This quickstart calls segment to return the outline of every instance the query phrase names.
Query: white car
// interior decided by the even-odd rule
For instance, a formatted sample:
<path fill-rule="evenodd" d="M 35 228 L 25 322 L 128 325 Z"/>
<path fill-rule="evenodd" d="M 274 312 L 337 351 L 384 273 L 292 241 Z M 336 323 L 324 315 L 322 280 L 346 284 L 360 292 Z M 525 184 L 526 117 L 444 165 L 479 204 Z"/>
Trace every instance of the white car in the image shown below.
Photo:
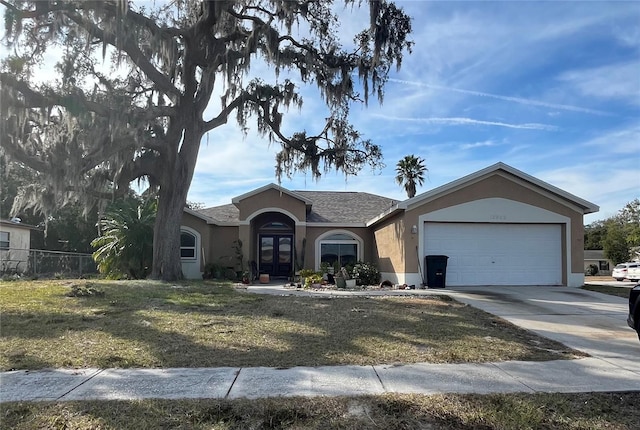
<path fill-rule="evenodd" d="M 627 272 L 627 278 L 628 280 L 636 282 L 640 280 L 640 264 L 635 264 L 628 267 Z"/>
<path fill-rule="evenodd" d="M 615 266 L 612 272 L 612 277 L 618 281 L 622 281 L 625 279 L 640 279 L 638 272 L 640 268 L 640 262 L 627 262 L 625 263 L 621 263 Z M 630 274 L 635 277 L 633 278 L 630 277 Z"/>

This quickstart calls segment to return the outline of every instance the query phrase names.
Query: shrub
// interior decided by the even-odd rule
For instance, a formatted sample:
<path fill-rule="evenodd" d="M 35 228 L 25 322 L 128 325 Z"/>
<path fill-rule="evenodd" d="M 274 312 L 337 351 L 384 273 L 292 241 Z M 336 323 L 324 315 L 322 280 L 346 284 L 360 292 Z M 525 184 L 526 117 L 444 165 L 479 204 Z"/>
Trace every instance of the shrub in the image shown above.
<path fill-rule="evenodd" d="M 233 268 L 226 268 L 224 271 L 224 278 L 232 281 L 236 281 L 238 276 L 236 272 Z"/>
<path fill-rule="evenodd" d="M 585 274 L 589 276 L 593 276 L 597 274 L 599 270 L 597 266 L 594 264 L 590 264 L 585 271 Z"/>
<path fill-rule="evenodd" d="M 203 278 L 206 279 L 222 279 L 223 267 L 217 264 L 213 263 L 207 263 L 204 268 Z"/>
<path fill-rule="evenodd" d="M 319 284 L 321 283 L 323 279 L 322 274 L 315 272 L 313 274 L 305 278 L 305 282 L 304 286 L 305 288 L 309 288 L 314 284 Z"/>
<path fill-rule="evenodd" d="M 304 279 L 317 273 L 314 270 L 310 269 L 303 269 L 301 270 L 300 270 L 299 274 L 302 279 Z"/>
<path fill-rule="evenodd" d="M 379 284 L 381 276 L 380 272 L 376 266 L 372 263 L 358 262 L 353 268 L 351 272 L 353 277 L 357 279 L 360 285 L 374 285 Z"/>

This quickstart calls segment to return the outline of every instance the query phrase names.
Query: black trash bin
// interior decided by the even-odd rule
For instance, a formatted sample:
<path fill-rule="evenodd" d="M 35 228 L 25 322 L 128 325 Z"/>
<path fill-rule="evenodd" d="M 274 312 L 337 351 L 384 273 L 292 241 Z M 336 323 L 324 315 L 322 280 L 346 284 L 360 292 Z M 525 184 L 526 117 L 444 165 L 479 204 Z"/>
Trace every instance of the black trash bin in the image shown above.
<path fill-rule="evenodd" d="M 428 288 L 445 288 L 446 284 L 446 272 L 448 256 L 444 255 L 428 255 L 425 257 L 426 279 Z"/>

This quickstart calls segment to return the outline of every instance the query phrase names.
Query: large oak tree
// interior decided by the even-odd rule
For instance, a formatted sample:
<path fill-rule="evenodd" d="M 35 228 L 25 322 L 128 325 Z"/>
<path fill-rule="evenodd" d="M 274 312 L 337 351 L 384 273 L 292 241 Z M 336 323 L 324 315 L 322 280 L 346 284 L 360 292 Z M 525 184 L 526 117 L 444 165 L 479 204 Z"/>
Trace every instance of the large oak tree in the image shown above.
<path fill-rule="evenodd" d="M 24 189 L 13 209 L 28 207 L 45 212 L 74 200 L 86 203 L 128 191 L 131 181 L 143 178 L 156 188 L 159 199 L 154 235 L 153 277 L 169 280 L 181 278 L 179 228 L 201 141 L 206 133 L 233 120 L 244 130 L 251 121 L 267 141 L 282 145 L 276 159 L 276 177 L 307 169 L 316 177 L 330 168 L 354 175 L 365 165 L 380 165 L 381 149 L 363 136 L 348 122 L 351 103 L 366 103 L 371 95 L 382 101 L 384 85 L 391 67 L 400 67 L 403 55 L 410 50 L 411 19 L 392 3 L 384 1 L 348 1 L 346 5 L 369 14 L 366 28 L 354 35 L 353 44 L 342 46 L 338 37 L 341 10 L 327 0 L 255 0 L 233 1 L 171 0 L 136 4 L 125 0 L 34 1 L 0 0 L 4 10 L 8 53 L 2 60 L 0 104 L 2 154 L 33 168 L 43 180 Z M 326 120 L 318 130 L 285 131 L 283 115 L 289 107 L 302 107 L 301 90 L 316 86 L 327 108 Z M 274 72 L 271 80 L 248 78 L 251 64 L 265 66 Z M 60 52 L 59 62 L 43 76 L 41 66 L 51 52 Z M 105 60 L 112 66 L 108 71 L 103 66 Z"/>

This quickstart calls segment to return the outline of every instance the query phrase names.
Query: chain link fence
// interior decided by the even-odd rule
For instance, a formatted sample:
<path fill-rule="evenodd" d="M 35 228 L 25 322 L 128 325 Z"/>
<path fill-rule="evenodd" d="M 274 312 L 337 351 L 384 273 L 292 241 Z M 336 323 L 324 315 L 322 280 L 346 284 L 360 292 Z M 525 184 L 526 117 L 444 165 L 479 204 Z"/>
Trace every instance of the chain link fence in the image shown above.
<path fill-rule="evenodd" d="M 57 251 L 30 249 L 24 249 L 9 248 L 0 251 L 0 276 L 9 275 L 46 276 L 53 277 L 63 275 L 66 277 L 77 277 L 88 274 L 94 274 L 98 273 L 97 266 L 93 259 L 91 254 Z"/>

